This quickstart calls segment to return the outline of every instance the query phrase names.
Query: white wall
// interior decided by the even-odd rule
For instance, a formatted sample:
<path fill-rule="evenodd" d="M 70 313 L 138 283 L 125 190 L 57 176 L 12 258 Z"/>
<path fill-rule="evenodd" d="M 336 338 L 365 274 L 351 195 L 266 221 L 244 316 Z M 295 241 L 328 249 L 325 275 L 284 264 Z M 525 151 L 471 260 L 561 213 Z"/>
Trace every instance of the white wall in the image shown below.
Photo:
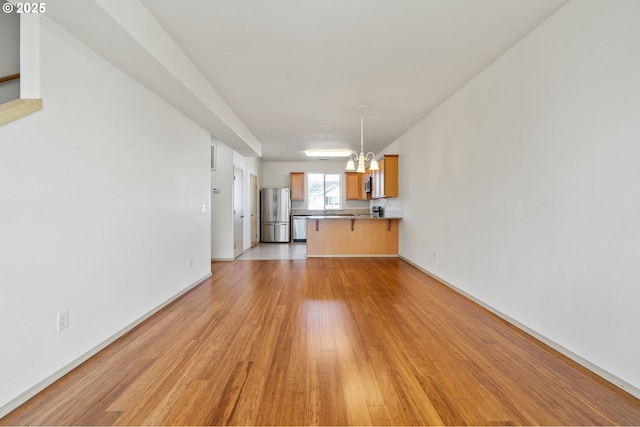
<path fill-rule="evenodd" d="M 0 354 L 0 415 L 20 396 L 161 304 L 210 274 L 209 135 L 183 116 L 42 16 L 41 40 L 42 92 L 45 109 L 0 127 L 0 333 L 3 350 Z M 69 309 L 69 328 L 56 332 L 56 313 Z"/>
<path fill-rule="evenodd" d="M 0 77 L 6 76 L 20 72 L 20 57 L 19 53 L 20 39 L 20 17 L 16 12 L 10 13 L 0 12 Z M 16 99 L 20 98 L 20 80 L 14 80 L 0 84 L 0 104 Z"/>
<path fill-rule="evenodd" d="M 342 174 L 342 193 L 343 197 L 342 204 L 342 209 L 369 209 L 369 201 L 360 201 L 344 200 L 346 191 L 344 175 L 346 164 L 346 160 L 337 162 L 329 161 L 305 162 L 263 162 L 263 184 L 260 188 L 276 188 L 291 187 L 290 172 L 296 172 L 317 173 Z M 305 197 L 305 201 L 292 201 L 292 209 L 307 209 L 307 202 Z"/>
<path fill-rule="evenodd" d="M 234 256 L 234 251 L 233 246 L 234 242 L 233 235 L 234 230 L 233 217 L 233 150 L 220 141 L 212 140 L 216 145 L 217 156 L 216 163 L 216 170 L 211 172 L 211 188 L 214 190 L 211 195 L 211 259 L 216 260 L 233 260 Z"/>
<path fill-rule="evenodd" d="M 259 158 L 245 157 L 230 148 L 221 141 L 211 140 L 217 146 L 217 160 L 216 170 L 211 172 L 211 187 L 220 190 L 212 194 L 211 260 L 224 260 L 228 261 L 234 259 L 234 235 L 233 200 L 234 178 L 234 165 L 243 170 L 243 204 L 245 212 L 243 227 L 243 251 L 251 248 L 250 185 L 250 174 L 257 175 L 259 186 L 262 173 L 262 162 Z"/>
<path fill-rule="evenodd" d="M 404 214 L 399 237 L 401 255 L 602 369 L 622 379 L 637 392 L 640 385 L 640 306 L 640 190 L 640 17 L 640 2 L 633 0 L 599 1 L 573 0 L 394 143 L 400 155 L 400 201 Z"/>
<path fill-rule="evenodd" d="M 245 157 L 235 151 L 233 153 L 233 164 L 243 171 L 243 207 L 244 211 L 243 230 L 243 251 L 250 249 L 251 245 L 251 181 L 250 177 L 252 174 L 258 177 L 258 191 L 259 193 L 262 171 L 262 159 L 255 157 Z M 257 208 L 259 217 L 259 205 Z M 259 229 L 258 231 L 258 241 L 259 239 Z M 258 230 L 260 226 L 258 222 Z"/>

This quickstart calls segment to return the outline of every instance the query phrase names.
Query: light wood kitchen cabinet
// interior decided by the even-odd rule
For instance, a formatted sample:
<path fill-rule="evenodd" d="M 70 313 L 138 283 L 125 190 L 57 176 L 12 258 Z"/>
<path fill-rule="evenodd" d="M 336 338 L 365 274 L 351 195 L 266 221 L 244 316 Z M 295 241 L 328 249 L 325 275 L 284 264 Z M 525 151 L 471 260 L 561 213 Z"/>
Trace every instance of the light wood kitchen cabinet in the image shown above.
<path fill-rule="evenodd" d="M 372 194 L 372 198 L 375 199 L 391 197 L 398 197 L 399 193 L 398 188 L 398 155 L 387 154 L 378 162 L 379 166 L 379 171 L 373 171 Z"/>
<path fill-rule="evenodd" d="M 305 176 L 304 172 L 291 172 L 291 201 L 304 201 L 305 197 L 305 191 L 304 186 L 305 180 Z"/>
<path fill-rule="evenodd" d="M 346 200 L 367 200 L 367 195 L 364 190 L 364 182 L 367 175 L 363 173 L 353 172 L 345 172 L 346 198 Z"/>

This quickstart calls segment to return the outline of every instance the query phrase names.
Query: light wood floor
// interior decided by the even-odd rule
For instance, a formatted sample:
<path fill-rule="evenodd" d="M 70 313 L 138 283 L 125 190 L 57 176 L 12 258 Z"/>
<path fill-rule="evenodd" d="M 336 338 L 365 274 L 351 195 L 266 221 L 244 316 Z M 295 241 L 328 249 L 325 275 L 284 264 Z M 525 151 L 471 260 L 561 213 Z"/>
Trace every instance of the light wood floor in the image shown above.
<path fill-rule="evenodd" d="M 640 424 L 640 402 L 467 300 L 397 258 L 308 259 L 212 263 L 212 277 L 5 418 L 2 424 L 93 425 L 129 424 L 138 425 L 388 425 L 555 425 Z"/>

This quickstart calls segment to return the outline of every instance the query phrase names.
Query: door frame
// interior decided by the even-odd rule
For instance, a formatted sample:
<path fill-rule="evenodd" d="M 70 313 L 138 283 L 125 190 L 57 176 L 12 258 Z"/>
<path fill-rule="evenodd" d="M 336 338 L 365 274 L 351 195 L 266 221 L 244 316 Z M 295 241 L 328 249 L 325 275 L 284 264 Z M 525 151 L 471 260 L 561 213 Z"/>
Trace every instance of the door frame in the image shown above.
<path fill-rule="evenodd" d="M 234 259 L 241 255 L 244 251 L 243 244 L 244 246 L 244 175 L 244 170 L 235 164 L 233 166 L 233 196 L 232 200 L 233 208 L 234 237 L 233 239 Z M 238 170 L 240 179 L 238 183 L 236 172 Z M 238 207 L 240 212 L 235 212 Z M 239 225 L 238 227 L 237 221 L 239 221 Z"/>
<path fill-rule="evenodd" d="M 251 227 L 251 248 L 257 245 L 259 241 L 259 219 L 258 215 L 259 201 L 258 178 L 255 174 L 250 174 L 250 189 L 251 199 L 250 203 Z"/>

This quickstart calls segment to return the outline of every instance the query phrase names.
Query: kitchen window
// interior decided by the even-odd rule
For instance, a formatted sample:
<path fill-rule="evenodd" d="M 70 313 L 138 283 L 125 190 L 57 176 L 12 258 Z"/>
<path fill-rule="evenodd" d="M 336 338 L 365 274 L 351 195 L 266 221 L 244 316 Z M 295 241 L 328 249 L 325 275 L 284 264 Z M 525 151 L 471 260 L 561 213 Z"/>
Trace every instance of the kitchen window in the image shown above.
<path fill-rule="evenodd" d="M 341 209 L 341 202 L 342 198 L 341 193 L 341 174 L 329 174 L 307 173 L 307 190 L 308 210 L 337 210 Z"/>

